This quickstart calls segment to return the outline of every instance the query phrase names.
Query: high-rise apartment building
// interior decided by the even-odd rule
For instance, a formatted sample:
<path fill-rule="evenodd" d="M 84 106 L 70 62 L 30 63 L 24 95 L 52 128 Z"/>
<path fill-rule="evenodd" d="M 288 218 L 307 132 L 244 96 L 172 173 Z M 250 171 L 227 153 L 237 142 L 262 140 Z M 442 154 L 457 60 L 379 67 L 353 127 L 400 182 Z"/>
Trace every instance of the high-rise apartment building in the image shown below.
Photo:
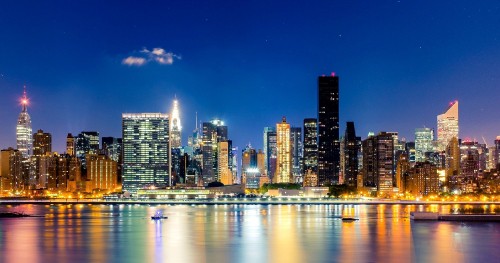
<path fill-rule="evenodd" d="M 395 165 L 394 164 L 394 142 L 393 133 L 381 132 L 374 136 L 370 136 L 362 142 L 363 152 L 363 184 L 367 187 L 376 187 L 378 193 L 387 193 L 392 192 L 394 172 Z"/>
<path fill-rule="evenodd" d="M 317 133 L 318 124 L 317 126 L 317 119 L 313 118 L 305 118 L 304 121 L 304 126 L 303 149 L 303 174 L 305 175 L 309 170 L 313 173 L 317 175 L 318 146 L 317 141 L 318 138 Z"/>
<path fill-rule="evenodd" d="M 293 183 L 292 174 L 292 165 L 291 161 L 292 156 L 291 149 L 290 124 L 286 122 L 286 118 L 284 116 L 281 123 L 277 123 L 276 127 L 277 137 L 277 161 L 275 179 L 277 179 L 272 182 L 283 183 Z"/>
<path fill-rule="evenodd" d="M 294 179 L 294 182 L 302 182 L 303 178 L 302 177 L 302 172 L 303 152 L 302 135 L 302 131 L 301 127 L 291 127 L 290 132 L 292 152 L 292 175 Z"/>
<path fill-rule="evenodd" d="M 66 154 L 71 155 L 69 156 L 74 156 L 76 155 L 75 150 L 75 139 L 71 133 L 68 133 L 66 141 Z"/>
<path fill-rule="evenodd" d="M 415 161 L 418 162 L 422 162 L 426 161 L 426 153 L 434 151 L 433 146 L 433 136 L 434 138 L 433 130 L 429 128 L 418 128 L 416 129 L 415 130 Z"/>
<path fill-rule="evenodd" d="M 357 178 L 359 170 L 358 156 L 361 150 L 361 138 L 356 136 L 354 122 L 346 122 L 346 128 L 344 138 L 344 155 L 344 184 L 351 186 L 357 187 Z"/>
<path fill-rule="evenodd" d="M 459 139 L 459 115 L 458 100 L 450 103 L 448 108 L 445 113 L 441 114 L 437 116 L 437 131 L 438 151 L 445 151 L 448 145 L 452 138 L 456 138 Z"/>
<path fill-rule="evenodd" d="M 86 159 L 86 154 L 98 154 L 100 150 L 99 144 L 100 140 L 99 137 L 99 133 L 95 131 L 82 131 L 75 139 L 75 153 L 77 158 L 79 158 L 82 166 L 82 174 L 86 175 L 87 164 Z"/>
<path fill-rule="evenodd" d="M 44 155 L 45 153 L 52 152 L 52 138 L 50 133 L 46 133 L 42 130 L 38 130 L 37 133 L 35 133 L 33 137 L 34 141 L 33 146 L 33 155 L 38 156 Z"/>
<path fill-rule="evenodd" d="M 330 76 L 322 76 L 318 78 L 318 179 L 319 185 L 335 184 L 339 184 L 340 158 L 339 122 L 339 78 L 333 74 Z"/>
<path fill-rule="evenodd" d="M 171 184 L 170 177 L 170 163 L 169 156 L 170 148 L 169 125 L 170 123 L 168 114 L 156 113 L 138 113 L 134 114 L 122 114 L 123 161 L 123 190 L 135 194 L 138 189 L 142 189 L 148 187 L 164 187 Z"/>
<path fill-rule="evenodd" d="M 218 142 L 217 151 L 218 151 L 217 155 L 218 159 L 218 175 L 219 181 L 225 185 L 232 185 L 233 183 L 233 178 L 231 169 L 232 165 L 231 160 L 231 156 L 232 142 L 227 140 L 225 141 Z"/>
<path fill-rule="evenodd" d="M 98 190 L 111 192 L 115 190 L 117 186 L 117 162 L 111 159 L 102 153 L 98 155 L 87 155 L 88 167 L 88 178 L 91 182 L 91 186 L 92 190 Z"/>
<path fill-rule="evenodd" d="M 215 119 L 210 122 L 203 122 L 202 145 L 202 154 L 203 158 L 202 165 L 202 171 L 203 183 L 206 184 L 216 181 L 220 181 L 218 169 L 218 162 L 217 152 L 218 142 L 227 141 L 228 139 L 228 127 L 224 125 L 223 121 Z"/>
<path fill-rule="evenodd" d="M 414 196 L 425 196 L 431 194 L 435 194 L 439 192 L 439 179 L 436 166 L 428 162 L 417 162 L 414 167 L 410 169 L 407 185 L 407 191 Z"/>
<path fill-rule="evenodd" d="M 264 148 L 265 162 L 266 172 L 268 177 L 270 181 L 274 181 L 274 177 L 276 170 L 276 163 L 277 153 L 276 142 L 277 138 L 276 129 L 273 127 L 265 127 L 264 130 Z"/>

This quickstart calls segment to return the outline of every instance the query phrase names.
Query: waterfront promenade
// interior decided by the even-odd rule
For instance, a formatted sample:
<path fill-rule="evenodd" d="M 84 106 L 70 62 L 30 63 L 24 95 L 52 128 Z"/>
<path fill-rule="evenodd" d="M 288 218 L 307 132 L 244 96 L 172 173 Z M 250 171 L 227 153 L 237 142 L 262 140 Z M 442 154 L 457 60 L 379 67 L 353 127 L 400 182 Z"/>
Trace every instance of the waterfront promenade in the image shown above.
<path fill-rule="evenodd" d="M 98 199 L 0 199 L 0 205 L 31 204 L 156 204 L 183 205 L 228 205 L 232 204 L 255 205 L 287 205 L 291 204 L 302 205 L 334 205 L 338 204 L 351 205 L 375 205 L 384 204 L 395 205 L 399 204 L 410 205 L 433 205 L 431 204 L 441 205 L 500 205 L 500 201 L 425 201 L 403 200 L 379 199 L 344 199 L 322 198 L 291 198 L 283 197 L 281 198 L 226 198 L 204 199 L 190 199 L 186 200 L 170 199 L 114 199 L 110 200 Z"/>

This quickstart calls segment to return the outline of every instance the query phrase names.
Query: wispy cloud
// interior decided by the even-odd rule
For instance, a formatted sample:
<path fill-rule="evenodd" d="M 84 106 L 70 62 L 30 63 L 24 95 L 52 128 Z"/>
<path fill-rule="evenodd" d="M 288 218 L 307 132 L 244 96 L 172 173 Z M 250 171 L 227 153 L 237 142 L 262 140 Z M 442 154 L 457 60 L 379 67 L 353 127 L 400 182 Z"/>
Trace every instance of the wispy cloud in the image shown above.
<path fill-rule="evenodd" d="M 180 60 L 182 56 L 172 53 L 174 52 L 167 52 L 162 48 L 154 48 L 151 50 L 146 49 L 148 48 L 143 48 L 141 51 L 137 52 L 131 56 L 127 57 L 122 60 L 122 64 L 130 66 L 142 66 L 148 63 L 153 62 L 164 65 L 169 65 L 173 64 L 175 60 Z"/>

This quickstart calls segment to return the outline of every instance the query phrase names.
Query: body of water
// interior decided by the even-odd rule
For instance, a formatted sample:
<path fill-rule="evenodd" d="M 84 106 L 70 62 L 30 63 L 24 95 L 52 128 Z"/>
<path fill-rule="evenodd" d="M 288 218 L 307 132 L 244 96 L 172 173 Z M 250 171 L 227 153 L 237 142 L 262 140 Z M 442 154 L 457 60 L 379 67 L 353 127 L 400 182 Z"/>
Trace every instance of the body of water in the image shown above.
<path fill-rule="evenodd" d="M 448 212 L 455 207 L 448 205 L 228 205 L 80 205 L 26 205 L 0 206 L 0 212 L 23 212 L 41 217 L 0 219 L 0 262 L 142 262 L 337 262 L 500 262 L 500 223 L 425 222 L 414 222 L 409 219 L 409 211 L 431 211 Z M 157 211 L 162 211 L 168 219 L 154 222 L 149 218 Z M 360 221 L 344 222 L 339 216 L 354 216 Z"/>

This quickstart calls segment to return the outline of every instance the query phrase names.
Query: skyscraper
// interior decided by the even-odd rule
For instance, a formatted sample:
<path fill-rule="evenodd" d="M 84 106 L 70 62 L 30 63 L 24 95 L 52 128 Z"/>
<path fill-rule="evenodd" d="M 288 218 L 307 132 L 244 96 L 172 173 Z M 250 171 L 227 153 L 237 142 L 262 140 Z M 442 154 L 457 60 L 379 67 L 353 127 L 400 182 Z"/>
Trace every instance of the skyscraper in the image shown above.
<path fill-rule="evenodd" d="M 378 135 L 369 137 L 363 141 L 363 182 L 365 187 L 376 187 L 378 193 L 387 193 L 392 192 L 394 172 L 394 142 L 393 133 L 381 132 Z"/>
<path fill-rule="evenodd" d="M 313 173 L 317 175 L 317 164 L 318 166 L 317 159 L 318 155 L 317 132 L 317 119 L 313 118 L 305 118 L 304 121 L 304 127 L 303 150 L 303 174 L 305 175 L 309 170 Z"/>
<path fill-rule="evenodd" d="M 82 131 L 75 139 L 75 153 L 77 158 L 80 159 L 82 167 L 82 172 L 85 176 L 86 174 L 87 165 L 86 160 L 86 154 L 98 154 L 100 149 L 99 148 L 99 133 L 95 131 Z"/>
<path fill-rule="evenodd" d="M 221 183 L 225 185 L 229 185 L 233 184 L 233 178 L 231 169 L 232 165 L 231 160 L 231 154 L 232 142 L 227 140 L 225 141 L 219 142 L 217 147 L 218 153 L 217 152 L 218 162 L 218 177 Z"/>
<path fill-rule="evenodd" d="M 42 130 L 38 130 L 37 133 L 34 134 L 33 139 L 34 137 L 33 149 L 33 153 L 35 156 L 39 156 L 43 155 L 48 152 L 52 152 L 52 138 L 50 133 L 46 133 Z"/>
<path fill-rule="evenodd" d="M 450 103 L 448 108 L 445 113 L 441 114 L 437 116 L 437 131 L 438 151 L 445 151 L 450 141 L 454 137 L 459 139 L 459 117 L 458 100 Z"/>
<path fill-rule="evenodd" d="M 291 151 L 290 128 L 290 124 L 286 122 L 286 118 L 284 116 L 281 123 L 276 123 L 277 139 L 277 161 L 275 179 L 276 180 L 272 182 L 283 183 L 293 183 L 291 170 L 292 166 L 291 159 L 292 155 Z"/>
<path fill-rule="evenodd" d="M 66 141 L 66 154 L 71 155 L 69 156 L 74 156 L 76 154 L 75 151 L 75 139 L 72 135 L 71 133 L 68 133 Z"/>
<path fill-rule="evenodd" d="M 23 158 L 29 158 L 32 154 L 32 149 L 33 145 L 32 132 L 31 121 L 30 116 L 27 111 L 27 108 L 29 101 L 27 97 L 26 88 L 24 88 L 23 96 L 21 100 L 22 110 L 19 115 L 17 124 L 16 128 L 17 148 L 20 152 Z"/>
<path fill-rule="evenodd" d="M 415 131 L 415 161 L 418 162 L 422 162 L 426 161 L 426 153 L 431 152 L 433 152 L 433 136 L 434 138 L 433 130 L 429 128 L 416 128 Z"/>
<path fill-rule="evenodd" d="M 339 123 L 339 78 L 332 73 L 332 76 L 320 76 L 318 79 L 318 182 L 320 185 L 335 184 L 339 184 L 340 158 Z"/>
<path fill-rule="evenodd" d="M 171 185 L 169 163 L 170 140 L 169 135 L 169 118 L 168 114 L 156 113 L 137 113 L 135 114 L 122 114 L 123 158 L 123 190 L 134 194 L 140 189 L 153 186 L 160 187 Z"/>
<path fill-rule="evenodd" d="M 295 182 L 302 182 L 302 168 L 303 154 L 302 135 L 302 131 L 301 127 L 291 127 L 290 131 L 292 152 L 292 174 Z"/>
<path fill-rule="evenodd" d="M 173 106 L 171 114 L 171 122 L 170 126 L 171 130 L 170 129 L 171 141 L 171 147 L 172 149 L 181 147 L 181 130 L 182 130 L 180 118 L 179 108 L 177 99 L 176 98 L 173 102 Z"/>
<path fill-rule="evenodd" d="M 346 128 L 344 138 L 344 162 L 345 166 L 344 183 L 351 186 L 357 186 L 357 177 L 359 172 L 358 169 L 358 156 L 361 149 L 361 138 L 356 136 L 354 122 L 346 122 Z"/>
<path fill-rule="evenodd" d="M 266 172 L 268 177 L 270 181 L 274 181 L 274 175 L 276 171 L 276 162 L 277 154 L 276 149 L 277 151 L 276 144 L 276 129 L 273 127 L 265 127 L 264 130 L 264 146 L 265 164 Z"/>
<path fill-rule="evenodd" d="M 202 150 L 203 159 L 202 166 L 202 173 L 204 185 L 215 181 L 220 181 L 218 170 L 218 163 L 217 165 L 218 158 L 217 156 L 218 152 L 217 148 L 218 146 L 218 142 L 227 141 L 228 139 L 228 128 L 224 124 L 224 122 L 218 119 L 215 119 L 210 122 L 203 122 L 202 145 L 203 143 Z"/>

